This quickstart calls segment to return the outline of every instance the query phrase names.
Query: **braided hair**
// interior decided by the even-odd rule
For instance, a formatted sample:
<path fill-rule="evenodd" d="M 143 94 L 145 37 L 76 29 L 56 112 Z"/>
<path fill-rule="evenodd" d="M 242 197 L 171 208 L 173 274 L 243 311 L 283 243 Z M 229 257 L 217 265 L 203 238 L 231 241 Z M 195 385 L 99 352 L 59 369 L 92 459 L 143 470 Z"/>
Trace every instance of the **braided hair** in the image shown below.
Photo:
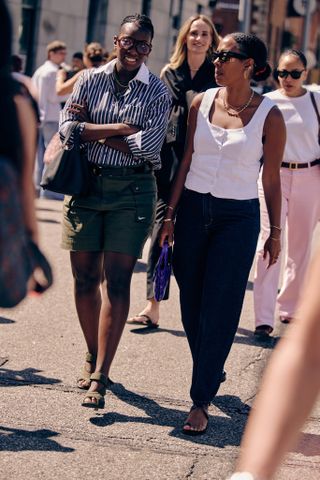
<path fill-rule="evenodd" d="M 126 16 L 122 21 L 120 26 L 120 30 L 124 24 L 129 23 L 135 23 L 139 26 L 139 30 L 140 29 L 147 32 L 151 34 L 151 39 L 153 39 L 154 35 L 154 28 L 150 18 L 147 15 L 136 13 L 135 14 Z"/>

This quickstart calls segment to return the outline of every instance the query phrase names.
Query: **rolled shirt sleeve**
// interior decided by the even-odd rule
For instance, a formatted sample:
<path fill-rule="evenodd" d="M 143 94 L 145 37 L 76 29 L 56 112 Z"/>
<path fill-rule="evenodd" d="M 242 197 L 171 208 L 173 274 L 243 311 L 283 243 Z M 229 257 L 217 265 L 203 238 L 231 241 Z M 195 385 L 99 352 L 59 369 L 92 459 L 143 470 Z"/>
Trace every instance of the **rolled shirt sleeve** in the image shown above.
<path fill-rule="evenodd" d="M 168 120 L 171 104 L 171 99 L 168 94 L 162 94 L 157 100 L 150 105 L 148 117 L 142 129 L 136 133 L 125 138 L 126 141 L 135 159 L 144 159 L 151 162 L 159 157 L 161 148 L 164 140 L 167 128 Z"/>

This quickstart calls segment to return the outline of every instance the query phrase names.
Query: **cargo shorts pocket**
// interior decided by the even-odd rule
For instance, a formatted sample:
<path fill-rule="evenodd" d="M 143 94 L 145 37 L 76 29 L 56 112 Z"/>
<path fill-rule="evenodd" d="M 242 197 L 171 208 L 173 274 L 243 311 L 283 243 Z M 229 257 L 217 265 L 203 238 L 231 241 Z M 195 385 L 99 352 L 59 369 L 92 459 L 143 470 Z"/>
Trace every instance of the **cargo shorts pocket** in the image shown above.
<path fill-rule="evenodd" d="M 149 224 L 153 223 L 154 219 L 156 203 L 156 189 L 155 182 L 141 182 L 137 181 L 132 184 L 130 188 L 132 192 L 135 209 L 135 218 L 136 222 L 140 223 Z"/>

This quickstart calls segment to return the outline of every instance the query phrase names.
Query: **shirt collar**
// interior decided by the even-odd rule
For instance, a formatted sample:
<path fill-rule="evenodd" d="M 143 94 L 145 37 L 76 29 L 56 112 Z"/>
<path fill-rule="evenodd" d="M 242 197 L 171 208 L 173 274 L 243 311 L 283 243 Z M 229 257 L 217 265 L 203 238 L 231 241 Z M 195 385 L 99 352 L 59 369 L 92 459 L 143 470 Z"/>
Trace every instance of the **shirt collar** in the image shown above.
<path fill-rule="evenodd" d="M 148 85 L 149 83 L 149 70 L 146 65 L 143 62 L 136 75 L 131 81 L 139 81 Z M 109 75 L 113 73 L 115 65 L 117 61 L 117 59 L 113 59 L 105 65 L 102 66 L 95 70 L 95 72 L 102 71 L 104 70 L 107 75 Z"/>

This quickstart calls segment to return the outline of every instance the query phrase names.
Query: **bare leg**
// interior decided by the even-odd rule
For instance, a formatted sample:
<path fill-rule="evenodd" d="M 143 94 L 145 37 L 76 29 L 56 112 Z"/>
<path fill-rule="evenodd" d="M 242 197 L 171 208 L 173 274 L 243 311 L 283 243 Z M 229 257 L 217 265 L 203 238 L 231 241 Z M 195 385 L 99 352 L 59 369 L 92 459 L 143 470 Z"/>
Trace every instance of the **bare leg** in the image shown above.
<path fill-rule="evenodd" d="M 307 275 L 306 283 L 294 324 L 289 328 L 287 336 L 281 341 L 273 354 L 262 384 L 261 392 L 258 396 L 248 422 L 242 443 L 242 453 L 238 466 L 238 471 L 249 471 L 259 479 L 265 480 L 271 479 L 287 451 L 293 446 L 297 439 L 299 430 L 306 419 L 316 399 L 320 389 L 320 378 L 319 374 L 320 362 L 320 297 L 319 293 L 320 275 L 320 250 Z"/>
<path fill-rule="evenodd" d="M 72 273 L 74 278 L 74 293 L 77 312 L 81 327 L 84 335 L 88 350 L 92 355 L 96 356 L 98 348 L 98 332 L 99 318 L 101 306 L 101 299 L 100 286 L 102 271 L 103 254 L 100 252 L 71 252 L 70 255 L 72 269 Z M 96 365 L 86 362 L 85 369 L 91 373 Z M 84 387 L 87 381 L 81 380 L 78 386 Z"/>
<path fill-rule="evenodd" d="M 110 252 L 106 252 L 104 259 L 104 273 L 105 279 L 102 285 L 102 303 L 99 322 L 98 341 L 98 350 L 96 366 L 95 372 L 102 372 L 107 378 L 109 373 L 110 367 L 117 349 L 128 314 L 130 298 L 130 285 L 134 266 L 136 262 L 136 258 L 125 254 Z M 89 391 L 95 391 L 102 387 L 97 382 L 92 382 Z M 91 402 L 96 400 L 88 395 Z"/>

